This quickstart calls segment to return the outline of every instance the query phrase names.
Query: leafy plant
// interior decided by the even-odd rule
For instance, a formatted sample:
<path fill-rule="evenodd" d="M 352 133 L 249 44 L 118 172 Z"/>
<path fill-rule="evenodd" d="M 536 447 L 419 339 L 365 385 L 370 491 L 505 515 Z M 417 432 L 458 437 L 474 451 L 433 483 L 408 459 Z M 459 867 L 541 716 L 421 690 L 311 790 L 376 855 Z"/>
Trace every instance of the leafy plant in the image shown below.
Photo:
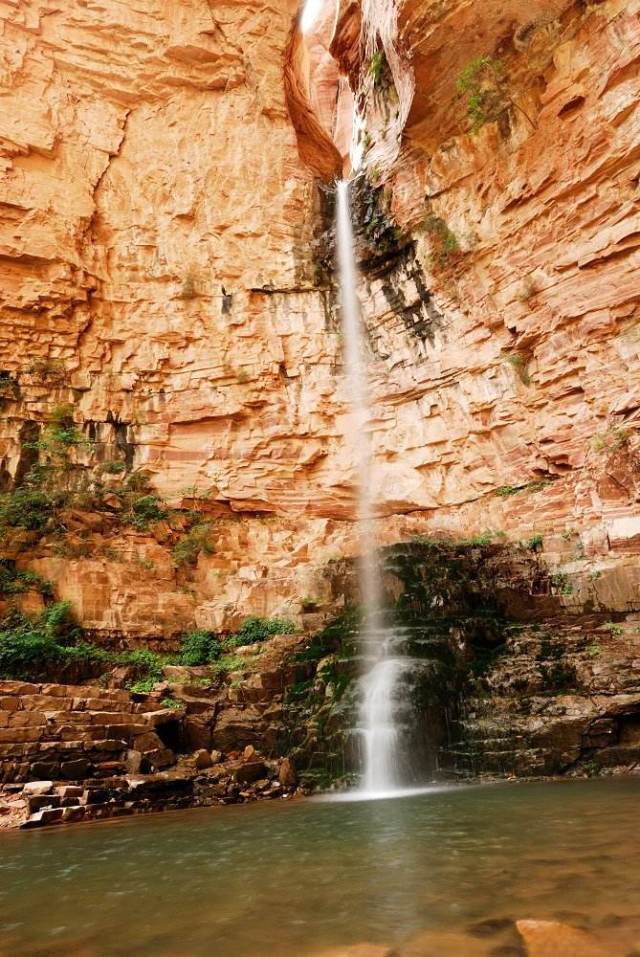
<path fill-rule="evenodd" d="M 528 538 L 524 543 L 527 550 L 532 551 L 537 551 L 542 547 L 543 541 L 543 536 L 540 534 L 535 534 Z"/>
<path fill-rule="evenodd" d="M 239 655 L 229 654 L 225 654 L 212 664 L 212 670 L 218 674 L 227 674 L 235 672 L 243 672 L 247 669 L 248 665 L 245 659 Z"/>
<path fill-rule="evenodd" d="M 119 460 L 111 460 L 100 464 L 100 471 L 105 474 L 120 474 L 126 470 L 126 463 Z"/>
<path fill-rule="evenodd" d="M 31 375 L 42 383 L 54 385 L 63 382 L 67 374 L 65 365 L 63 360 L 54 358 L 43 358 L 34 360 L 27 368 L 27 373 Z"/>
<path fill-rule="evenodd" d="M 162 708 L 173 709 L 179 709 L 183 706 L 179 701 L 174 698 L 168 696 L 163 698 L 160 703 Z"/>
<path fill-rule="evenodd" d="M 210 664 L 219 658 L 222 650 L 218 637 L 214 632 L 203 629 L 199 629 L 188 633 L 182 638 L 179 659 L 180 663 L 186 666 L 200 666 Z"/>
<path fill-rule="evenodd" d="M 537 480 L 518 486 L 512 485 L 503 486 L 496 489 L 495 494 L 503 498 L 507 498 L 518 493 L 523 491 L 532 492 L 540 491 L 552 484 L 552 480 Z"/>
<path fill-rule="evenodd" d="M 226 644 L 230 646 L 238 646 L 249 645 L 260 642 L 275 635 L 290 634 L 296 631 L 295 625 L 290 621 L 283 619 L 271 619 L 252 616 L 246 619 L 235 634 L 228 638 Z"/>
<path fill-rule="evenodd" d="M 147 530 L 150 523 L 163 520 L 167 518 L 169 514 L 161 499 L 156 494 L 146 494 L 132 500 L 128 511 L 124 516 L 135 529 L 143 531 Z"/>
<path fill-rule="evenodd" d="M 593 441 L 593 446 L 597 451 L 601 451 L 605 450 L 611 452 L 619 451 L 629 445 L 631 438 L 631 434 L 627 431 L 618 427 L 609 429 L 604 435 L 597 436 Z"/>
<path fill-rule="evenodd" d="M 494 119 L 508 107 L 510 101 L 505 92 L 506 73 L 502 62 L 485 55 L 474 58 L 459 74 L 456 81 L 456 87 L 459 94 L 467 96 L 467 114 L 470 124 L 470 131 L 475 134 L 489 121 Z"/>
<path fill-rule="evenodd" d="M 27 680 L 47 679 L 54 675 L 59 678 L 70 672 L 75 676 L 94 673 L 103 669 L 111 658 L 107 651 L 84 641 L 82 631 L 73 618 L 69 602 L 58 602 L 47 607 L 39 616 L 33 617 L 14 610 L 0 623 L 0 677 Z"/>
<path fill-rule="evenodd" d="M 11 595 L 20 594 L 33 589 L 45 597 L 53 597 L 53 586 L 51 582 L 34 572 L 27 570 L 18 570 L 5 562 L 0 562 L 0 595 Z"/>
<path fill-rule="evenodd" d="M 24 528 L 31 531 L 42 530 L 47 524 L 55 511 L 62 503 L 62 497 L 40 489 L 28 488 L 19 488 L 11 492 L 5 493 L 0 496 L 0 527 Z"/>
<path fill-rule="evenodd" d="M 177 566 L 186 565 L 195 565 L 201 552 L 205 554 L 213 554 L 213 548 L 209 540 L 211 528 L 211 523 L 207 522 L 199 522 L 189 530 L 185 536 L 176 544 L 173 550 L 173 558 L 174 562 Z"/>
<path fill-rule="evenodd" d="M 574 593 L 574 587 L 570 582 L 567 575 L 564 573 L 557 573 L 550 576 L 550 581 L 553 593 L 567 596 Z"/>
<path fill-rule="evenodd" d="M 164 667 L 172 662 L 172 658 L 160 654 L 148 648 L 130 650 L 120 654 L 116 658 L 117 663 L 135 668 L 135 678 L 127 684 L 129 690 L 141 693 L 150 693 L 158 681 L 162 680 Z"/>
<path fill-rule="evenodd" d="M 620 625 L 616 623 L 612 622 L 607 622 L 603 627 L 609 631 L 612 636 L 620 636 L 624 634 L 624 628 Z"/>

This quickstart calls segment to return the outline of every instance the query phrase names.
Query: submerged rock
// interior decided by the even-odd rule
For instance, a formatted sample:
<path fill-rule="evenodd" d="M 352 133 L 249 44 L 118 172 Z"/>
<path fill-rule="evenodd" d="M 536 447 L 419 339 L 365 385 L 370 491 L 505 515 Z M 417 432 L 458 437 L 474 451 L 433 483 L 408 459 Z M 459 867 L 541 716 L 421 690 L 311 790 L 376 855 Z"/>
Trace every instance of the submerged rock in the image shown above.
<path fill-rule="evenodd" d="M 610 950 L 601 945 L 593 936 L 582 930 L 560 922 L 539 920 L 518 920 L 516 926 L 525 943 L 527 950 L 527 957 L 612 957 Z"/>

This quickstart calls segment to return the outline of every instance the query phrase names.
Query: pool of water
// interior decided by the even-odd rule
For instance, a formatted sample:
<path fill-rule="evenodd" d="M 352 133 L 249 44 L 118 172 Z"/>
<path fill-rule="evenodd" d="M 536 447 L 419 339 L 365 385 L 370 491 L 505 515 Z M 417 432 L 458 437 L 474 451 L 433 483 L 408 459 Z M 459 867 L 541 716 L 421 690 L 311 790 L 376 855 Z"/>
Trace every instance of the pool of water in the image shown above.
<path fill-rule="evenodd" d="M 0 954 L 15 957 L 263 957 L 317 957 L 363 941 L 397 948 L 398 957 L 507 957 L 521 953 L 512 921 L 522 918 L 557 919 L 588 929 L 605 945 L 605 953 L 626 957 L 640 940 L 640 780 L 626 779 L 468 787 L 373 801 L 279 803 L 178 812 L 41 831 L 4 833 L 0 837 Z"/>

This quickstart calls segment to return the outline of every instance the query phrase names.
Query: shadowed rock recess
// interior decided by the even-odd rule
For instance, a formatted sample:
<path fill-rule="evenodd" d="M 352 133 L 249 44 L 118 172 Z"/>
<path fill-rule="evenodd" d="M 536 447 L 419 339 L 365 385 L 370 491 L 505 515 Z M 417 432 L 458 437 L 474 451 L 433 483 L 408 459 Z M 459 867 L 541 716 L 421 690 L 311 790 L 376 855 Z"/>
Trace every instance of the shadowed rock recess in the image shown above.
<path fill-rule="evenodd" d="M 4 4 L 0 12 L 3 105 L 0 134 L 0 827 L 83 820 L 158 808 L 279 798 L 354 779 L 361 757 L 357 732 L 357 463 L 351 442 L 336 280 L 333 177 L 349 169 L 352 106 L 360 112 L 353 147 L 362 160 L 351 190 L 371 388 L 375 536 L 384 566 L 385 601 L 415 665 L 406 685 L 410 750 L 423 779 L 629 772 L 640 766 L 640 0 L 342 2 L 325 10 L 311 34 L 301 35 L 295 1 L 214 3 L 200 0 L 50 4 L 33 0 Z"/>

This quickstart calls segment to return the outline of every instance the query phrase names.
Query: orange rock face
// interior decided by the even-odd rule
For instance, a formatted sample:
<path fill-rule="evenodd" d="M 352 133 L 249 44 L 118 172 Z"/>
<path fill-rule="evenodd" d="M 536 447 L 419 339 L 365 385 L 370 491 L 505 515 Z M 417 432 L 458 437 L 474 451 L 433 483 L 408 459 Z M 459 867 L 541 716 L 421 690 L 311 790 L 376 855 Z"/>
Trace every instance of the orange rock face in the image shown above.
<path fill-rule="evenodd" d="M 373 429 L 381 542 L 433 529 L 462 535 L 492 529 L 517 539 L 540 532 L 550 558 L 569 566 L 585 556 L 604 573 L 631 561 L 640 547 L 640 520 L 636 436 L 640 415 L 639 86 L 640 4 L 635 0 L 580 4 L 518 4 L 412 0 L 362 5 L 362 49 L 355 44 L 357 11 L 343 3 L 336 37 L 325 37 L 309 62 L 292 70 L 297 3 L 146 1 L 139 5 L 67 3 L 54 10 L 40 0 L 19 0 L 0 9 L 3 104 L 0 131 L 0 371 L 9 385 L 1 391 L 0 480 L 5 489 L 24 468 L 24 430 L 67 402 L 95 445 L 86 460 L 120 455 L 151 474 L 157 492 L 174 505 L 196 496 L 220 507 L 214 554 L 200 556 L 192 581 L 182 581 L 167 545 L 142 533 L 110 534 L 90 556 L 71 558 L 45 547 L 21 559 L 55 581 L 60 596 L 71 598 L 83 623 L 99 632 L 169 637 L 195 624 L 221 628 L 247 614 L 297 613 L 303 596 L 323 600 L 322 565 L 353 550 L 354 458 L 345 436 L 345 391 L 335 290 L 319 266 L 315 241 L 329 225 L 314 178 L 340 169 L 345 140 L 333 147 L 330 47 L 361 86 L 372 143 L 365 161 L 391 193 L 391 214 L 405 231 L 404 246 L 381 269 L 364 271 L 361 296 L 370 333 L 376 407 Z M 483 54 L 505 61 L 507 109 L 471 135 L 456 79 L 471 59 Z M 383 89 L 372 90 L 370 57 L 380 41 L 390 70 Z M 297 89 L 312 131 L 310 153 L 300 141 L 300 116 L 285 96 Z M 638 601 L 637 583 L 615 600 Z M 311 64 L 323 63 L 323 79 L 315 87 Z M 317 152 L 317 127 L 324 130 L 326 153 Z M 569 540 L 576 531 L 583 549 L 577 557 Z"/>

